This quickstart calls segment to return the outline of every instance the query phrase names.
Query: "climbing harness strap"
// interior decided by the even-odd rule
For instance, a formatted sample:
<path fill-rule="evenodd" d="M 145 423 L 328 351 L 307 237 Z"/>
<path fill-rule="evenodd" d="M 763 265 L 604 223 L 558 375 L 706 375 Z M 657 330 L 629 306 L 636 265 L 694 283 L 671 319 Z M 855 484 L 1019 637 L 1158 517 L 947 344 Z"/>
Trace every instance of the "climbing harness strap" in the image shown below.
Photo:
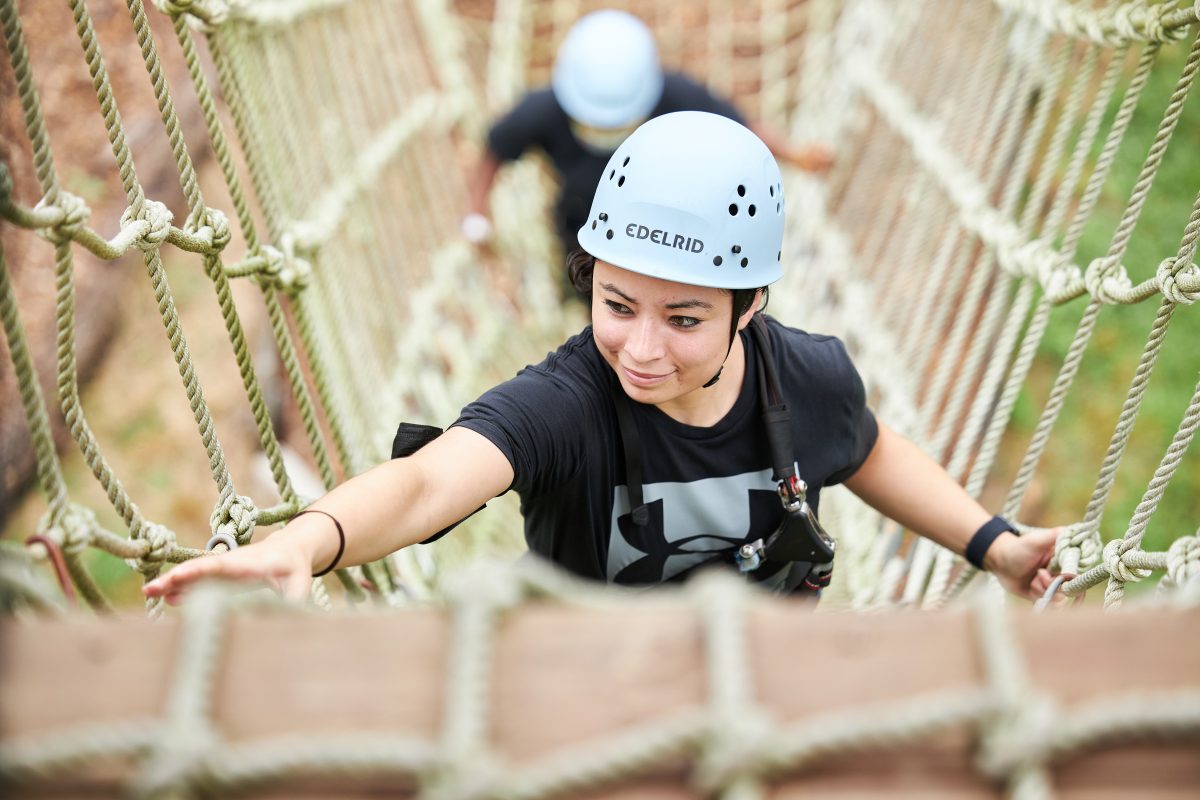
<path fill-rule="evenodd" d="M 764 318 L 759 312 L 751 319 L 750 330 L 755 339 L 759 389 L 773 472 L 784 514 L 781 524 L 770 536 L 743 545 L 734 556 L 740 572 L 756 572 L 769 577 L 786 567 L 789 571 L 781 590 L 785 594 L 804 588 L 816 591 L 829 584 L 835 548 L 834 541 L 823 528 L 806 499 L 807 486 L 800 476 L 794 453 L 789 409 L 781 393 L 770 335 Z"/>

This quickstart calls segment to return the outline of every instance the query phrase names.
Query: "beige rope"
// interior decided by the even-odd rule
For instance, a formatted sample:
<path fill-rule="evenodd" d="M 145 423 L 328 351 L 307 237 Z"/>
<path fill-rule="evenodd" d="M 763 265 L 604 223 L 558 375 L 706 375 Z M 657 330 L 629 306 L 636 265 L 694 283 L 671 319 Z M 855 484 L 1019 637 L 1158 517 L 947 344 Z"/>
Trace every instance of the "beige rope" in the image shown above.
<path fill-rule="evenodd" d="M 700 790 L 731 799 L 761 796 L 763 779 L 805 770 L 824 757 L 911 744 L 913 739 L 968 725 L 982 733 L 980 767 L 985 774 L 1009 780 L 1013 797 L 1049 796 L 1045 767 L 1106 742 L 1148 737 L 1169 741 L 1200 735 L 1200 694 L 1186 690 L 1124 695 L 1082 708 L 1057 709 L 1031 691 L 1008 616 L 996 603 L 984 603 L 974 611 L 985 684 L 808 718 L 792 725 L 779 725 L 760 707 L 749 678 L 744 622 L 751 603 L 763 601 L 750 586 L 730 575 L 715 572 L 683 591 L 659 590 L 662 601 L 700 615 L 705 622 L 709 704 L 517 768 L 504 764 L 488 750 L 487 735 L 490 641 L 501 615 L 530 598 L 627 611 L 645 605 L 645 595 L 583 585 L 532 561 L 517 571 L 488 570 L 471 575 L 451 592 L 454 616 L 447 703 L 440 744 L 388 736 L 331 735 L 302 742 L 287 734 L 232 746 L 217 738 L 210 720 L 210 699 L 232 601 L 226 589 L 214 584 L 191 594 L 183 620 L 177 670 L 164 720 L 134 720 L 72 729 L 10 742 L 0 754 L 0 777 L 22 784 L 47 775 L 61 776 L 97 760 L 121 756 L 140 757 L 134 797 L 166 796 L 197 791 L 221 793 L 290 776 L 384 775 L 420 783 L 422 797 L 550 798 L 587 787 L 600 788 L 643 774 L 668 758 L 686 757 L 696 766 L 692 778 Z"/>

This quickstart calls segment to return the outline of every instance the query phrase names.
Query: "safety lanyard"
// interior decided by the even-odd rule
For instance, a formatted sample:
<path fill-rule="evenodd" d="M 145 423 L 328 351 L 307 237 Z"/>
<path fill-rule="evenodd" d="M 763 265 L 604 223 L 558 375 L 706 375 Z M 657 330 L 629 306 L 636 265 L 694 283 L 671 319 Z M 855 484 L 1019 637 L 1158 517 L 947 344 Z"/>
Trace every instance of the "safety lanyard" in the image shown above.
<path fill-rule="evenodd" d="M 764 318 L 761 313 L 757 313 L 751 318 L 750 329 L 755 341 L 755 353 L 758 364 L 758 379 L 763 421 L 766 431 L 773 472 L 773 479 L 779 482 L 779 491 L 785 506 L 803 496 L 794 455 L 790 423 L 790 413 L 780 391 L 774 356 L 770 341 L 770 335 Z"/>

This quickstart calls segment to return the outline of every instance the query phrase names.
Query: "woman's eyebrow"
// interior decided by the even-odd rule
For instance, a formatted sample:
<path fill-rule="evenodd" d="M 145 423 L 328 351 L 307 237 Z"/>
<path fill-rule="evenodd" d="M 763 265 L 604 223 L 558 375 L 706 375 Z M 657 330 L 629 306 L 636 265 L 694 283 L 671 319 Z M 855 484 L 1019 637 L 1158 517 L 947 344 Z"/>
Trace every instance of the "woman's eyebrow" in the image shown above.
<path fill-rule="evenodd" d="M 614 285 L 610 283 L 602 283 L 600 288 L 613 293 L 619 296 L 627 302 L 636 304 L 637 300 L 622 291 Z"/>
<path fill-rule="evenodd" d="M 698 308 L 706 310 L 713 310 L 713 305 L 705 301 L 698 299 L 690 299 L 666 304 L 665 308 L 669 310 L 674 310 Z M 611 283 L 600 283 L 601 288 L 617 295 L 627 302 L 633 304 L 637 304 L 637 300 L 624 292 Z"/>
<path fill-rule="evenodd" d="M 698 308 L 706 310 L 713 310 L 713 305 L 705 301 L 696 299 L 681 301 L 666 304 L 666 308 L 672 310 Z"/>

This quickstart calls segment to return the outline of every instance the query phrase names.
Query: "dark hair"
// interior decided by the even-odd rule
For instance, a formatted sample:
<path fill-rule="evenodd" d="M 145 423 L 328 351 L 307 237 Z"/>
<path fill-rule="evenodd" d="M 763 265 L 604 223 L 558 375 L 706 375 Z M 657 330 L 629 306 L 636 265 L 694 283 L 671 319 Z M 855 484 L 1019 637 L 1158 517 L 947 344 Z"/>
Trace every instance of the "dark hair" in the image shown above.
<path fill-rule="evenodd" d="M 567 255 L 566 262 L 569 279 L 576 290 L 589 304 L 592 298 L 592 280 L 595 262 L 595 257 L 580 248 L 574 248 Z M 733 325 L 751 306 L 758 291 L 762 291 L 762 301 L 759 310 L 765 309 L 769 294 L 769 286 L 758 289 L 721 289 L 733 296 Z"/>

